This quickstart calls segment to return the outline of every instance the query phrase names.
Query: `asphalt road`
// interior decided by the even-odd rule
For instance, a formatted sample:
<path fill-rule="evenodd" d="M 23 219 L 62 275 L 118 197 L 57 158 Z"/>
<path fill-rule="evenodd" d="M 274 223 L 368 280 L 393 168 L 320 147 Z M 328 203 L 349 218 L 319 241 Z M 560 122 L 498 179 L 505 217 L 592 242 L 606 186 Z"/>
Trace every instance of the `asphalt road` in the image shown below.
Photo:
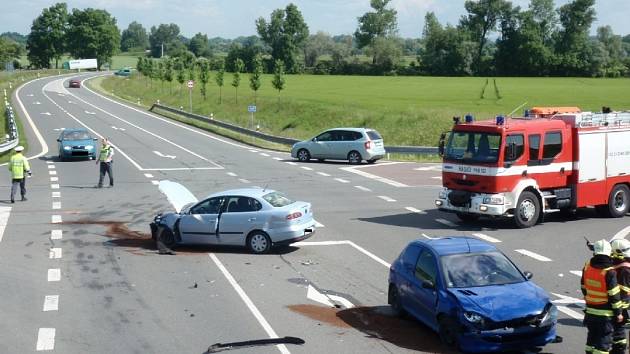
<path fill-rule="evenodd" d="M 416 322 L 391 318 L 386 304 L 388 265 L 411 239 L 470 234 L 493 242 L 523 269 L 534 272 L 534 281 L 546 289 L 561 307 L 559 331 L 565 342 L 544 347 L 546 353 L 574 353 L 583 351 L 585 332 L 580 320 L 579 272 L 589 255 L 582 236 L 595 239 L 627 236 L 629 219 L 604 219 L 585 209 L 570 219 L 552 215 L 544 223 L 525 230 L 514 229 L 509 222 L 483 221 L 470 225 L 460 224 L 454 216 L 435 211 L 432 202 L 441 184 L 439 165 L 383 162 L 354 168 L 342 163 L 295 163 L 288 154 L 252 148 L 104 98 L 87 88 L 67 89 L 66 76 L 28 82 L 15 93 L 24 113 L 34 177 L 28 180 L 28 201 L 8 205 L 9 173 L 0 167 L 0 187 L 7 197 L 0 197 L 0 229 L 7 224 L 0 240 L 0 278 L 4 284 L 0 302 L 0 353 L 25 353 L 48 349 L 61 353 L 204 353 L 211 344 L 239 342 L 288 336 L 302 338 L 305 344 L 236 347 L 235 351 L 245 353 L 400 353 L 407 352 L 446 353 L 435 334 Z M 174 256 L 158 255 L 149 239 L 148 225 L 155 213 L 172 209 L 156 185 L 161 179 L 180 182 L 200 198 L 218 190 L 247 186 L 267 186 L 311 203 L 319 226 L 315 236 L 304 243 L 266 255 L 254 256 L 239 248 L 184 248 Z M 115 148 L 115 187 L 96 189 L 98 169 L 93 161 L 59 162 L 56 139 L 62 128 L 87 127 L 94 135 L 109 137 Z M 325 293 L 339 306 L 338 310 L 312 300 Z"/>

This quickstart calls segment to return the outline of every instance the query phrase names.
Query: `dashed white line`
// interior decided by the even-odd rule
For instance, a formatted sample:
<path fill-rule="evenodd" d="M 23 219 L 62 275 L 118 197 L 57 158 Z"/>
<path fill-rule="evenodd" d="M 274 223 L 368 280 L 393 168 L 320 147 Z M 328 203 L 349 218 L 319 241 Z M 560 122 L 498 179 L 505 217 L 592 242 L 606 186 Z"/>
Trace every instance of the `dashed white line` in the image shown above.
<path fill-rule="evenodd" d="M 396 200 L 387 196 L 379 196 L 377 197 L 387 202 L 396 202 Z"/>
<path fill-rule="evenodd" d="M 58 182 L 59 180 L 59 178 L 55 176 L 51 177 L 50 176 L 50 181 L 53 182 Z"/>
<path fill-rule="evenodd" d="M 226 174 L 233 177 L 237 177 L 238 175 L 236 173 L 232 172 L 227 172 Z"/>
<path fill-rule="evenodd" d="M 353 242 L 348 240 L 348 244 L 363 253 L 377 262 L 383 265 L 388 268 L 392 265 L 370 252 L 359 246 Z"/>
<path fill-rule="evenodd" d="M 56 229 L 51 231 L 51 239 L 53 240 L 57 240 L 62 239 L 62 235 L 63 231 L 60 229 Z"/>
<path fill-rule="evenodd" d="M 56 332 L 55 328 L 39 328 L 37 341 L 36 348 L 37 351 L 45 351 L 54 350 L 55 338 L 55 332 Z"/>
<path fill-rule="evenodd" d="M 60 281 L 61 277 L 61 272 L 59 268 L 54 268 L 56 269 L 48 269 L 47 280 L 50 282 L 55 282 Z"/>
<path fill-rule="evenodd" d="M 421 234 L 421 235 L 426 238 L 432 240 L 437 238 L 431 237 L 429 236 L 424 233 Z"/>
<path fill-rule="evenodd" d="M 372 191 L 368 188 L 362 186 L 356 185 L 358 186 L 353 186 L 356 188 L 362 191 L 369 192 L 370 192 Z"/>
<path fill-rule="evenodd" d="M 6 227 L 8 223 L 8 220 L 10 215 L 11 207 L 0 207 L 0 242 L 2 241 L 3 235 Z"/>
<path fill-rule="evenodd" d="M 53 311 L 58 311 L 59 301 L 59 295 L 46 295 L 45 298 L 44 302 L 43 309 L 44 312 Z"/>
<path fill-rule="evenodd" d="M 260 153 L 260 155 L 265 157 L 269 157 L 270 155 L 266 153 Z"/>
<path fill-rule="evenodd" d="M 327 173 L 323 172 L 317 172 L 317 174 L 318 174 L 325 177 L 330 177 L 331 175 Z"/>
<path fill-rule="evenodd" d="M 259 151 L 254 149 L 250 149 L 249 151 L 254 153 L 258 153 Z"/>
<path fill-rule="evenodd" d="M 315 221 L 315 225 L 317 228 L 321 228 L 325 227 L 325 226 L 316 220 L 313 221 Z"/>
<path fill-rule="evenodd" d="M 442 180 L 442 177 L 440 176 L 435 176 L 430 178 L 433 178 L 431 179 Z"/>
<path fill-rule="evenodd" d="M 501 243 L 502 241 L 487 235 L 480 233 L 473 233 L 472 235 L 480 239 L 484 240 L 488 242 L 495 243 Z"/>
<path fill-rule="evenodd" d="M 286 163 L 293 166 L 297 165 L 297 163 L 290 161 L 285 161 L 285 163 Z"/>
<path fill-rule="evenodd" d="M 150 182 L 154 185 L 159 185 L 159 181 L 155 180 L 153 180 Z"/>
<path fill-rule="evenodd" d="M 49 173 L 49 175 L 57 175 L 57 171 L 55 170 L 50 170 Z"/>
<path fill-rule="evenodd" d="M 58 184 L 51 184 L 51 189 L 59 189 L 60 187 L 60 185 Z"/>
<path fill-rule="evenodd" d="M 51 223 L 56 224 L 56 223 L 60 223 L 62 222 L 62 218 L 61 215 L 52 215 L 51 219 Z"/>
<path fill-rule="evenodd" d="M 53 202 L 52 204 L 52 208 L 53 210 L 60 209 L 61 209 L 61 202 Z"/>
<path fill-rule="evenodd" d="M 55 169 L 55 166 L 53 165 L 48 165 L 48 167 L 47 165 L 48 169 Z"/>
<path fill-rule="evenodd" d="M 360 168 L 365 168 L 373 165 L 368 165 L 370 166 L 350 167 L 340 168 L 343 170 L 357 174 L 367 178 L 375 180 L 384 183 L 388 184 L 395 187 L 408 187 L 408 185 L 389 179 L 366 172 L 359 169 Z M 380 164 L 377 166 L 382 166 L 386 164 Z"/>
<path fill-rule="evenodd" d="M 278 161 L 282 161 L 283 159 L 279 157 L 273 157 L 274 160 Z"/>
<path fill-rule="evenodd" d="M 349 181 L 341 178 L 337 178 L 333 179 L 335 180 L 342 183 L 349 183 Z"/>
<path fill-rule="evenodd" d="M 584 319 L 584 317 L 583 313 L 580 313 L 569 308 L 565 306 L 557 306 L 558 311 L 562 312 L 567 315 L 575 319 L 582 320 Z"/>
<path fill-rule="evenodd" d="M 312 168 L 305 166 L 301 166 L 302 169 L 310 171 L 313 171 L 313 168 Z"/>
<path fill-rule="evenodd" d="M 552 261 L 551 259 L 528 250 L 522 249 L 517 249 L 514 251 L 524 255 L 532 258 L 542 262 L 548 262 Z"/>
<path fill-rule="evenodd" d="M 144 176 L 147 178 L 153 178 L 153 175 L 149 173 L 145 173 Z"/>
<path fill-rule="evenodd" d="M 412 207 L 405 207 L 405 209 L 411 212 L 419 214 L 425 214 L 427 213 L 419 209 Z"/>
<path fill-rule="evenodd" d="M 49 258 L 52 259 L 58 259 L 62 258 L 62 249 L 60 248 L 51 248 L 49 252 Z"/>
<path fill-rule="evenodd" d="M 57 192 L 52 192 L 52 198 L 60 198 L 60 192 L 56 191 Z"/>
<path fill-rule="evenodd" d="M 46 164 L 54 164 L 54 162 L 50 161 L 46 161 Z"/>
<path fill-rule="evenodd" d="M 441 219 L 435 219 L 435 221 L 449 227 L 457 227 L 457 224 L 454 223 L 450 221 L 443 219 L 439 218 Z"/>
<path fill-rule="evenodd" d="M 255 305 L 218 258 L 214 253 L 210 253 L 209 256 L 235 290 L 239 296 L 249 309 L 270 338 L 278 338 L 278 336 L 274 330 Z M 282 354 L 291 354 L 284 344 L 275 345 Z"/>
<path fill-rule="evenodd" d="M 571 270 L 570 273 L 579 277 L 582 277 L 582 271 L 578 270 Z"/>
<path fill-rule="evenodd" d="M 249 180 L 241 178 L 237 179 L 241 182 L 246 184 L 251 183 Z"/>
<path fill-rule="evenodd" d="M 294 243 L 291 245 L 298 246 L 320 246 L 339 245 L 344 245 L 348 244 L 347 241 L 301 241 L 299 242 Z"/>

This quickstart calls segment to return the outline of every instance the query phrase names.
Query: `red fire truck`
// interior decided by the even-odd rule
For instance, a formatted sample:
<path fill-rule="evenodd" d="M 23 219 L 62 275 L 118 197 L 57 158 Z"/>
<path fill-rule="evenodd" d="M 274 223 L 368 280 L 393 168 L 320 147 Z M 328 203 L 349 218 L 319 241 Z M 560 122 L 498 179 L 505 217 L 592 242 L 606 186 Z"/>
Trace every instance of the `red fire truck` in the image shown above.
<path fill-rule="evenodd" d="M 592 206 L 601 214 L 612 217 L 621 217 L 630 211 L 630 112 L 611 112 L 605 106 L 604 113 L 581 112 L 578 108 L 567 107 L 551 108 L 537 108 L 520 118 L 506 118 L 499 115 L 495 120 L 475 122 L 473 116 L 466 116 L 464 123 L 455 118 L 452 131 L 443 135 L 440 144 L 440 152 L 443 158 L 442 174 L 443 188 L 434 202 L 440 210 L 455 213 L 462 221 L 473 221 L 482 216 L 512 218 L 519 228 L 528 228 L 542 220 L 544 214 L 556 212 L 571 212 L 578 208 Z"/>

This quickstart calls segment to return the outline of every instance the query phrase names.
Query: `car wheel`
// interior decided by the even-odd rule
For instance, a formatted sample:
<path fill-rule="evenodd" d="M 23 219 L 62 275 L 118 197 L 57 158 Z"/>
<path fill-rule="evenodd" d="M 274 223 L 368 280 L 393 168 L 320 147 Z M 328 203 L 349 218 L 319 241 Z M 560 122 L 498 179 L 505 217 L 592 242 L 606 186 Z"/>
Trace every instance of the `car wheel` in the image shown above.
<path fill-rule="evenodd" d="M 534 193 L 527 191 L 523 191 L 520 196 L 516 208 L 514 212 L 514 219 L 515 223 L 518 228 L 527 228 L 535 225 L 540 215 L 540 203 L 538 199 Z"/>
<path fill-rule="evenodd" d="M 375 159 L 371 159 L 366 161 L 368 162 L 366 163 L 370 164 L 374 164 L 377 160 Z"/>
<path fill-rule="evenodd" d="M 459 345 L 459 327 L 456 322 L 452 319 L 448 317 L 441 317 L 439 320 L 439 333 L 440 339 L 442 343 L 449 347 L 458 349 Z"/>
<path fill-rule="evenodd" d="M 348 153 L 347 158 L 350 164 L 357 164 L 361 163 L 362 159 L 362 158 L 359 152 L 355 151 L 352 151 Z"/>
<path fill-rule="evenodd" d="M 261 231 L 253 231 L 249 236 L 247 240 L 247 246 L 253 254 L 263 254 L 268 252 L 271 248 L 271 240 L 267 234 Z"/>
<path fill-rule="evenodd" d="M 389 286 L 388 295 L 388 304 L 390 304 L 392 310 L 395 315 L 399 317 L 404 317 L 406 313 L 406 312 L 402 306 L 398 290 L 394 284 L 390 284 Z"/>
<path fill-rule="evenodd" d="M 615 218 L 623 217 L 627 213 L 629 209 L 630 191 L 626 185 L 621 184 L 614 187 L 609 195 L 609 199 L 606 212 L 607 216 Z"/>
<path fill-rule="evenodd" d="M 176 241 L 174 233 L 169 229 L 162 226 L 158 226 L 158 233 L 157 238 L 158 242 L 160 242 L 165 246 L 168 248 L 174 248 L 176 245 Z"/>
<path fill-rule="evenodd" d="M 480 217 L 479 215 L 469 213 L 465 213 L 457 212 L 456 215 L 461 221 L 466 222 L 473 222 L 477 221 Z"/>
<path fill-rule="evenodd" d="M 305 149 L 300 149 L 297 153 L 297 157 L 299 161 L 303 162 L 307 162 L 309 161 L 311 157 L 309 151 Z"/>

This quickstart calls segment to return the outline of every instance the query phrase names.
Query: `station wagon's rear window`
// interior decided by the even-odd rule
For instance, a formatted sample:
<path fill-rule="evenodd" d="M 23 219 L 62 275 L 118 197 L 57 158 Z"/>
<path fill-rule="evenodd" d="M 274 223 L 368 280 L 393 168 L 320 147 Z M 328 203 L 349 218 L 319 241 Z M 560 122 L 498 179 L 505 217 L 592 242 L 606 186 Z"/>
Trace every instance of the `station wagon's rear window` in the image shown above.
<path fill-rule="evenodd" d="M 376 131 L 367 131 L 367 134 L 371 140 L 382 140 L 382 138 L 378 132 Z"/>

